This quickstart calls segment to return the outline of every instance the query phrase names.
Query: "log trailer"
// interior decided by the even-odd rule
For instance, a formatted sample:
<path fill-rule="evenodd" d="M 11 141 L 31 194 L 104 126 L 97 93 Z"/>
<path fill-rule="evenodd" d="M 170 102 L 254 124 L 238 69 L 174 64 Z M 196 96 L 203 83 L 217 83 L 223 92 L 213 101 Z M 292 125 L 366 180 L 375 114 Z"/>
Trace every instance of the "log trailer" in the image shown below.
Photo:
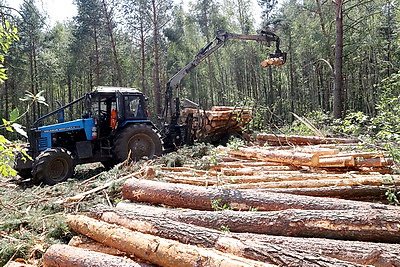
<path fill-rule="evenodd" d="M 274 54 L 270 54 L 270 65 L 283 65 L 286 60 L 286 53 L 279 49 L 280 40 L 278 36 L 270 32 L 263 31 L 260 35 L 247 35 L 224 32 L 217 34 L 214 40 L 205 45 L 196 55 L 193 61 L 188 64 L 173 76 L 167 83 L 165 94 L 165 104 L 161 120 L 161 126 L 157 127 L 150 119 L 147 110 L 147 99 L 144 94 L 134 88 L 108 87 L 100 87 L 78 99 L 49 113 L 34 122 L 29 132 L 29 145 L 27 151 L 32 160 L 28 159 L 21 155 L 17 155 L 15 167 L 21 177 L 26 178 L 33 177 L 33 181 L 53 185 L 66 180 L 73 175 L 74 167 L 79 164 L 101 162 L 107 168 L 130 157 L 133 161 L 143 158 L 151 158 L 173 150 L 185 144 L 191 144 L 193 139 L 189 133 L 190 122 L 186 123 L 180 123 L 180 110 L 181 106 L 178 97 L 173 104 L 173 91 L 179 87 L 181 81 L 189 72 L 223 45 L 230 39 L 249 40 L 257 41 L 270 47 L 270 42 L 276 42 L 276 50 Z M 65 109 L 80 105 L 84 107 L 84 112 L 81 118 L 72 121 L 64 122 Z M 57 123 L 42 126 L 45 120 L 57 116 Z"/>

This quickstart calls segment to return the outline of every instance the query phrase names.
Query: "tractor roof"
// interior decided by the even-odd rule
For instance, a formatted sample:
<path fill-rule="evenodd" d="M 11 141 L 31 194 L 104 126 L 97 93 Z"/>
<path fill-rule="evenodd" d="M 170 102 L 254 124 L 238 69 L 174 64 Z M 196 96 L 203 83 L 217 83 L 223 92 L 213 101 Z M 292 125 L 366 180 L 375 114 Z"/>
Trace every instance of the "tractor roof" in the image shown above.
<path fill-rule="evenodd" d="M 118 92 L 125 93 L 135 93 L 142 94 L 140 91 L 134 88 L 120 87 L 113 87 L 103 86 L 98 86 L 94 92 L 103 93 L 114 93 Z"/>

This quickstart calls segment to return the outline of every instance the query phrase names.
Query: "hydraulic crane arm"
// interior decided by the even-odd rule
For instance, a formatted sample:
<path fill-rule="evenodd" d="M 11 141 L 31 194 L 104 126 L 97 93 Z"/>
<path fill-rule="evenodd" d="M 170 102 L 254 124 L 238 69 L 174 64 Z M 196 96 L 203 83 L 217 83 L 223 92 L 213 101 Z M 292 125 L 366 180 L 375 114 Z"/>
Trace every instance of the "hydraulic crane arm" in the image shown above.
<path fill-rule="evenodd" d="M 276 50 L 274 54 L 270 54 L 270 57 L 274 59 L 279 59 L 279 64 L 281 65 L 285 63 L 286 59 L 286 53 L 279 50 L 280 41 L 279 37 L 275 34 L 271 32 L 267 31 L 261 31 L 261 34 L 257 35 L 235 34 L 236 33 L 223 32 L 219 33 L 214 39 L 199 50 L 194 59 L 173 76 L 167 83 L 166 88 L 166 92 L 163 119 L 165 120 L 169 111 L 172 95 L 173 90 L 179 87 L 182 79 L 193 69 L 200 64 L 203 60 L 207 58 L 222 46 L 230 39 L 246 40 L 250 40 L 259 42 L 264 45 L 270 46 L 272 41 L 276 43 Z"/>

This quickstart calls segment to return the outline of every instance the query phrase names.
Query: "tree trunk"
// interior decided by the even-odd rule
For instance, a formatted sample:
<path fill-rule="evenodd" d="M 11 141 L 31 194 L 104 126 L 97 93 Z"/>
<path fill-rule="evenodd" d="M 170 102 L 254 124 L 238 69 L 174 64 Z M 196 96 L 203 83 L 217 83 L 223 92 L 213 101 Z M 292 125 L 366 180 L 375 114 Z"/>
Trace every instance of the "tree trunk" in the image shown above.
<path fill-rule="evenodd" d="M 127 256 L 127 254 L 126 253 L 111 247 L 105 245 L 87 237 L 82 235 L 78 235 L 80 236 L 75 236 L 69 241 L 68 245 L 71 246 L 83 249 L 89 250 L 106 254 L 116 256 Z"/>
<path fill-rule="evenodd" d="M 240 190 L 225 188 L 215 188 L 176 184 L 146 180 L 131 179 L 126 181 L 122 187 L 122 194 L 124 199 L 140 202 L 148 202 L 154 204 L 162 204 L 177 207 L 206 210 L 213 210 L 211 202 L 221 199 L 221 205 L 228 204 L 233 210 L 247 210 L 257 207 L 259 211 L 269 211 L 289 209 L 330 210 L 343 210 L 352 209 L 356 210 L 371 209 L 397 210 L 397 207 L 380 204 L 368 203 L 346 200 L 321 198 L 315 197 L 291 195 L 281 193 L 265 192 L 259 192 L 256 190 Z"/>
<path fill-rule="evenodd" d="M 214 229 L 222 229 L 226 228 L 233 232 L 241 232 L 287 236 L 302 237 L 318 237 L 349 240 L 382 242 L 395 243 L 400 241 L 400 237 L 398 234 L 400 227 L 398 223 L 400 216 L 399 211 L 388 212 L 384 210 L 374 210 L 370 209 L 364 210 L 300 210 L 294 209 L 279 211 L 268 212 L 234 211 L 229 210 L 215 211 L 182 210 L 178 209 L 163 209 L 139 205 L 132 203 L 123 203 L 117 207 L 132 210 L 140 209 L 142 213 L 160 217 L 167 218 L 172 220 Z"/>
<path fill-rule="evenodd" d="M 160 69 L 159 64 L 159 50 L 158 21 L 158 17 L 156 5 L 156 0 L 152 0 L 153 22 L 153 30 L 154 52 L 154 96 L 155 112 L 157 116 L 161 116 L 161 93 L 159 69 Z"/>
<path fill-rule="evenodd" d="M 154 235 L 179 241 L 185 243 L 209 248 L 213 248 L 250 259 L 285 266 L 327 266 L 323 263 L 344 266 L 351 266 L 353 265 L 320 256 L 312 255 L 317 251 L 323 251 L 327 246 L 329 251 L 329 244 L 331 241 L 326 240 L 324 246 L 322 238 L 318 240 L 320 244 L 316 244 L 312 250 L 305 250 L 306 246 L 288 249 L 276 244 L 281 240 L 277 237 L 278 241 L 267 243 L 268 236 L 264 235 L 248 234 L 241 234 L 229 233 L 174 221 L 162 216 L 158 213 L 152 213 L 142 212 L 142 209 L 147 210 L 149 206 L 143 206 L 127 210 L 123 210 L 109 207 L 103 205 L 99 205 L 91 209 L 90 214 L 95 217 L 111 224 L 116 224 L 132 230 Z M 343 252 L 343 261 L 352 261 L 352 255 Z M 296 240 L 296 238 L 281 238 L 284 242 L 288 239 Z M 365 246 L 363 252 L 368 252 L 369 246 Z M 342 251 L 345 251 L 349 245 L 342 247 Z M 397 252 L 398 249 L 396 244 L 393 249 Z M 356 259 L 364 257 L 356 254 Z M 303 240 L 298 238 L 298 244 Z M 150 207 L 151 210 L 155 208 Z"/>
<path fill-rule="evenodd" d="M 261 159 L 267 161 L 277 162 L 299 166 L 318 166 L 318 155 L 314 154 L 299 152 L 280 150 L 281 151 L 275 150 L 276 151 L 267 150 L 259 148 L 251 147 L 244 147 L 237 150 L 230 149 L 226 148 L 218 148 L 219 151 L 227 152 L 228 154 L 233 155 Z"/>
<path fill-rule="evenodd" d="M 335 76 L 334 83 L 333 106 L 333 112 L 336 119 L 342 118 L 344 114 L 343 113 L 343 76 L 342 72 L 343 64 L 343 8 L 343 0 L 334 0 L 335 5 L 336 21 L 336 32 L 335 55 L 335 66 L 334 71 L 335 69 L 334 76 Z"/>
<path fill-rule="evenodd" d="M 60 244 L 56 244 L 49 247 L 44 255 L 44 267 L 84 267 L 88 266 L 105 267 L 117 266 L 126 267 L 143 267 L 144 265 L 137 263 L 130 259 L 106 254 L 92 251 L 80 248 Z"/>
<path fill-rule="evenodd" d="M 385 194 L 387 190 L 392 188 L 394 186 L 383 186 L 361 185 L 356 185 L 354 186 L 339 186 L 341 187 L 333 186 L 324 187 L 308 188 L 278 188 L 260 189 L 261 192 L 269 191 L 267 192 L 285 193 L 299 195 L 304 195 L 318 197 L 326 197 L 339 198 L 351 200 L 366 200 L 370 201 L 377 200 L 381 200 L 386 198 Z"/>
<path fill-rule="evenodd" d="M 206 249 L 184 244 L 171 240 L 137 232 L 132 231 L 121 227 L 96 220 L 85 216 L 77 215 L 70 215 L 67 219 L 68 226 L 74 231 L 85 235 L 97 241 L 148 261 L 161 266 L 231 266 L 270 266 L 266 264 L 228 254 L 222 253 L 216 250 Z"/>
<path fill-rule="evenodd" d="M 147 95 L 146 78 L 146 72 L 145 68 L 146 64 L 145 49 L 145 42 L 144 25 L 143 18 L 141 18 L 140 21 L 140 41 L 141 61 L 141 88 L 144 95 Z"/>
<path fill-rule="evenodd" d="M 93 27 L 93 31 L 94 37 L 93 35 L 95 46 L 95 52 L 94 50 L 95 56 L 95 81 L 96 81 L 95 85 L 98 86 L 100 85 L 100 60 L 99 43 L 97 31 L 97 27 L 95 24 Z M 91 81 L 91 89 L 93 89 L 92 83 L 92 79 L 90 79 Z"/>
<path fill-rule="evenodd" d="M 261 141 L 265 141 L 269 144 L 273 144 L 286 145 L 288 144 L 293 145 L 307 145 L 330 144 L 336 144 L 340 143 L 342 144 L 353 143 L 357 144 L 360 140 L 359 139 L 339 138 L 332 138 L 313 136 L 298 136 L 294 135 L 288 136 L 284 135 L 266 134 L 257 134 L 257 140 Z"/>
<path fill-rule="evenodd" d="M 122 79 L 121 69 L 119 61 L 118 56 L 115 39 L 114 40 L 114 35 L 112 27 L 112 24 L 111 11 L 108 10 L 107 5 L 105 0 L 102 0 L 103 6 L 104 15 L 106 19 L 108 33 L 110 38 L 110 42 L 113 54 L 115 67 L 117 74 L 118 86 L 122 87 L 123 86 Z"/>
<path fill-rule="evenodd" d="M 268 235 L 246 234 L 235 234 L 235 237 L 240 236 L 240 240 L 245 240 L 252 243 L 255 247 L 267 245 L 267 246 L 276 245 L 292 251 L 303 250 L 309 251 L 313 253 L 313 255 L 321 255 L 325 257 L 331 257 L 341 260 L 348 261 L 364 265 L 370 265 L 384 267 L 400 266 L 400 244 L 393 244 L 369 242 L 350 241 L 315 238 L 307 238 L 289 237 Z"/>
<path fill-rule="evenodd" d="M 348 186 L 371 185 L 375 186 L 392 185 L 400 185 L 400 181 L 399 176 L 393 176 L 393 181 L 389 181 L 383 176 L 374 176 L 370 175 L 366 176 L 360 175 L 353 178 L 335 179 L 312 180 L 288 181 L 269 182 L 265 182 L 242 184 L 236 184 L 224 185 L 228 188 L 243 189 L 256 189 L 279 188 L 307 188 L 339 186 Z"/>

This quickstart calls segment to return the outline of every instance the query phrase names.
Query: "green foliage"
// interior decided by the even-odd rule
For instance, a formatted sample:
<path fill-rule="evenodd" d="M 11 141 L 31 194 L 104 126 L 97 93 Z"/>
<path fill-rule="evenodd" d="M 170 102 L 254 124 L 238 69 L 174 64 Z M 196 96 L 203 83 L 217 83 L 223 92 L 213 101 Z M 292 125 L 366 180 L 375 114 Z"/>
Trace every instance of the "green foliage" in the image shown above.
<path fill-rule="evenodd" d="M 231 231 L 229 226 L 221 226 L 220 228 L 222 232 L 226 232 L 229 233 Z"/>
<path fill-rule="evenodd" d="M 394 205 L 398 206 L 400 203 L 399 199 L 398 198 L 399 192 L 396 192 L 391 189 L 388 189 L 385 193 L 385 194 L 390 205 Z"/>
<path fill-rule="evenodd" d="M 216 200 L 211 200 L 211 205 L 212 209 L 216 210 L 214 211 L 228 210 L 232 210 L 232 206 L 231 208 L 230 205 L 225 203 L 223 205 L 222 203 L 222 199 L 214 199 Z"/>
<path fill-rule="evenodd" d="M 17 175 L 17 173 L 13 168 L 15 157 L 15 155 L 19 153 L 21 156 L 22 160 L 31 159 L 31 158 L 21 146 L 17 144 L 13 144 L 6 138 L 2 135 L 0 135 L 0 176 L 4 177 L 13 176 Z M 4 129 L 9 132 L 16 132 L 26 138 L 28 137 L 26 132 L 23 128 L 23 126 L 15 122 L 18 120 L 29 112 L 31 106 L 36 103 L 47 105 L 45 99 L 42 95 L 44 91 L 40 91 L 39 93 L 35 95 L 29 92 L 26 92 L 25 98 L 19 100 L 24 101 L 29 101 L 28 106 L 25 112 L 21 115 L 18 108 L 12 110 L 9 116 L 10 120 L 2 119 L 2 124 L 0 124 L 0 129 Z"/>
<path fill-rule="evenodd" d="M 239 148 L 244 146 L 245 144 L 244 140 L 243 140 L 239 138 L 235 138 L 231 140 L 227 145 L 227 147 L 233 150 L 239 150 Z"/>

